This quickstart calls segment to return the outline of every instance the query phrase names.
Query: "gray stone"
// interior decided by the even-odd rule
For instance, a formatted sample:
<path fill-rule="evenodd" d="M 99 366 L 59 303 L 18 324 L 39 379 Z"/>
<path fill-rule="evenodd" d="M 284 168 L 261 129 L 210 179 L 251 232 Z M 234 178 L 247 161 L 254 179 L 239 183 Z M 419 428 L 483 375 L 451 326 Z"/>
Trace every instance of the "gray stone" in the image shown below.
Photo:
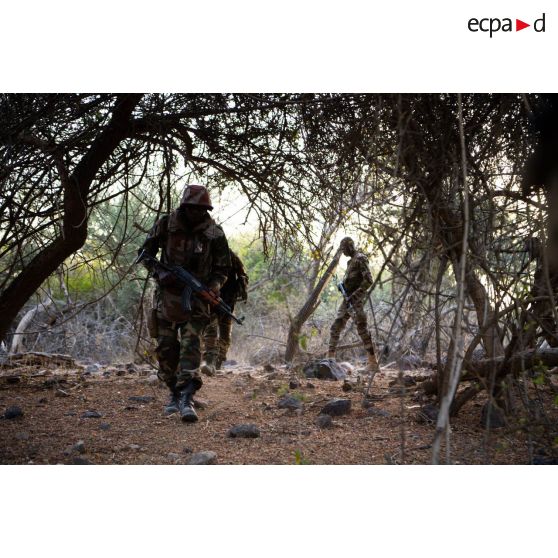
<path fill-rule="evenodd" d="M 190 459 L 188 463 L 190 465 L 208 465 L 215 464 L 217 456 L 215 452 L 211 451 L 204 451 L 198 452 L 193 454 Z"/>
<path fill-rule="evenodd" d="M 85 373 L 91 374 L 95 374 L 101 371 L 101 366 L 98 364 L 90 364 L 92 365 L 88 365 L 85 369 Z"/>
<path fill-rule="evenodd" d="M 426 404 L 419 409 L 416 416 L 416 420 L 420 423 L 431 424 L 436 422 L 438 414 L 438 407 L 432 404 Z"/>
<path fill-rule="evenodd" d="M 304 368 L 303 371 L 306 378 L 311 378 L 333 380 L 342 380 L 346 378 L 346 371 L 333 359 L 326 359 L 309 362 Z"/>
<path fill-rule="evenodd" d="M 110 423 L 102 422 L 101 424 L 100 422 L 99 428 L 104 431 L 109 430 L 111 427 Z"/>
<path fill-rule="evenodd" d="M 503 428 L 507 426 L 507 421 L 506 416 L 502 409 L 496 406 L 492 403 L 487 402 L 483 407 L 481 413 L 481 417 L 480 421 L 482 428 L 495 429 Z"/>
<path fill-rule="evenodd" d="M 4 418 L 9 420 L 17 418 L 22 417 L 24 413 L 21 407 L 15 405 L 8 408 L 7 408 L 4 414 Z"/>
<path fill-rule="evenodd" d="M 155 400 L 153 396 L 132 396 L 128 398 L 131 402 L 132 401 L 140 403 L 149 403 Z"/>
<path fill-rule="evenodd" d="M 326 414 L 332 416 L 341 416 L 349 413 L 351 409 L 351 399 L 335 398 L 328 402 L 321 410 L 320 414 Z"/>
<path fill-rule="evenodd" d="M 72 450 L 78 453 L 84 453 L 85 451 L 85 445 L 83 440 L 80 440 L 72 446 Z"/>
<path fill-rule="evenodd" d="M 260 430 L 256 425 L 252 424 L 240 424 L 232 427 L 228 432 L 228 437 L 235 438 L 256 438 L 260 437 Z"/>
<path fill-rule="evenodd" d="M 171 460 L 178 460 L 180 456 L 176 453 L 171 452 L 166 456 Z"/>
<path fill-rule="evenodd" d="M 88 410 L 81 415 L 82 418 L 101 418 L 102 416 L 103 415 L 96 411 L 94 411 Z"/>
<path fill-rule="evenodd" d="M 321 414 L 317 417 L 316 422 L 316 423 L 321 429 L 330 428 L 333 424 L 332 418 L 330 415 L 326 414 Z"/>
<path fill-rule="evenodd" d="M 278 403 L 279 408 L 295 410 L 303 408 L 301 401 L 290 395 L 285 395 Z"/>
<path fill-rule="evenodd" d="M 159 384 L 159 378 L 154 373 L 147 378 L 146 382 L 150 385 L 157 386 L 155 385 Z"/>

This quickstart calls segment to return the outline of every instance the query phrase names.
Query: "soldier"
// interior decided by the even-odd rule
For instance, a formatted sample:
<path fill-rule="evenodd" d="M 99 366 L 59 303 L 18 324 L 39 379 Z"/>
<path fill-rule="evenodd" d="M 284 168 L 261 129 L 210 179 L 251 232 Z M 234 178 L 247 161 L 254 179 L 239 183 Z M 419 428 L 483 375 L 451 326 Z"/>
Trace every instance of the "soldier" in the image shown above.
<path fill-rule="evenodd" d="M 206 328 L 204 336 L 204 356 L 202 365 L 200 369 L 203 374 L 212 375 L 220 369 L 227 356 L 231 341 L 232 324 L 233 320 L 231 316 L 217 312 L 212 312 L 210 325 Z M 247 288 L 249 279 L 240 258 L 231 250 L 231 268 L 226 282 L 221 292 L 221 298 L 230 308 L 233 313 L 236 301 L 247 301 Z"/>
<path fill-rule="evenodd" d="M 164 410 L 167 415 L 179 412 L 184 422 L 196 422 L 198 418 L 193 406 L 193 394 L 203 386 L 198 369 L 200 365 L 200 340 L 210 321 L 210 310 L 207 304 L 197 297 L 192 297 L 192 312 L 184 312 L 181 298 L 182 288 L 169 272 L 164 271 L 154 274 L 157 283 L 154 305 L 149 326 L 151 336 L 157 339 L 156 353 L 159 364 L 159 377 L 170 389 L 170 399 Z M 159 219 L 152 228 L 142 248 L 154 257 L 161 248 L 161 262 L 172 265 L 180 265 L 217 294 L 225 283 L 230 269 L 230 253 L 224 232 L 209 215 L 208 211 L 213 209 L 207 189 L 199 185 L 188 185 L 185 190 L 179 208 Z"/>
<path fill-rule="evenodd" d="M 374 372 L 378 370 L 378 365 L 374 351 L 371 336 L 368 330 L 364 304 L 367 291 L 372 284 L 372 277 L 369 269 L 367 257 L 361 252 L 357 251 L 353 240 L 349 237 L 345 237 L 340 243 L 340 247 L 344 255 L 350 257 L 343 281 L 343 285 L 349 298 L 350 307 L 346 300 L 341 303 L 335 320 L 331 327 L 328 354 L 328 358 L 335 358 L 336 349 L 341 333 L 352 314 L 359 335 L 368 354 L 368 369 Z"/>

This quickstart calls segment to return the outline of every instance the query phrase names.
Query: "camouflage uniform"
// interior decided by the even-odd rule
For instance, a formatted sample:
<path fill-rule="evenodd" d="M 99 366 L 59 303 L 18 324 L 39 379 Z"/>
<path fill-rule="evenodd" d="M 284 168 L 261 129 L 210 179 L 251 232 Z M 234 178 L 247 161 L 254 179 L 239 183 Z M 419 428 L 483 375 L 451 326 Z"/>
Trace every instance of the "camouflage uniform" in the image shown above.
<path fill-rule="evenodd" d="M 356 251 L 349 261 L 345 275 L 343 280 L 343 284 L 349 296 L 353 312 L 354 321 L 359 335 L 369 356 L 370 361 L 374 355 L 374 351 L 371 336 L 368 330 L 366 314 L 364 308 L 364 304 L 366 300 L 366 292 L 372 284 L 372 277 L 368 265 L 368 258 L 361 252 Z M 331 327 L 328 355 L 334 357 L 341 333 L 351 316 L 351 314 L 346 301 L 344 299 L 340 306 L 335 320 Z"/>
<path fill-rule="evenodd" d="M 201 358 L 200 349 L 200 340 L 210 321 L 210 307 L 196 296 L 192 297 L 192 310 L 189 314 L 184 312 L 181 299 L 182 288 L 172 284 L 168 286 L 158 284 L 155 295 L 154 314 L 157 322 L 156 327 L 150 328 L 156 333 L 157 343 L 156 352 L 160 368 L 159 376 L 171 390 L 178 389 L 192 381 L 197 389 L 201 387 L 202 381 L 198 370 Z M 222 228 L 207 214 L 201 223 L 193 227 L 189 226 L 180 210 L 175 210 L 169 215 L 163 216 L 156 222 L 143 246 L 148 253 L 155 257 L 159 248 L 163 251 L 161 258 L 164 263 L 182 266 L 208 287 L 219 290 L 225 282 L 230 268 L 230 258 L 228 244 Z"/>
<path fill-rule="evenodd" d="M 231 343 L 231 335 L 233 322 L 232 317 L 217 311 L 213 311 L 211 317 L 211 321 L 204 334 L 204 361 L 219 368 L 226 359 L 227 353 Z M 243 265 L 239 257 L 231 250 L 231 268 L 225 284 L 221 292 L 221 297 L 226 304 L 234 311 L 235 303 L 240 300 L 247 301 L 247 290 L 248 278 Z"/>

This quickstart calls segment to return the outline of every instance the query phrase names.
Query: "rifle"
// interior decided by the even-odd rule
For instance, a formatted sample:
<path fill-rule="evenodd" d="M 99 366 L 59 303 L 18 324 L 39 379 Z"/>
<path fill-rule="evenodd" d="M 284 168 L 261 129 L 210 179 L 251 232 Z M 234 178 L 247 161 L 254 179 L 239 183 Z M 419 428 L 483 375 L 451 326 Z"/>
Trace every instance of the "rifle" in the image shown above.
<path fill-rule="evenodd" d="M 343 282 L 338 282 L 337 285 L 338 290 L 340 291 L 347 306 L 350 315 L 354 320 L 356 312 L 355 309 L 345 288 Z"/>
<path fill-rule="evenodd" d="M 145 260 L 149 265 L 150 271 L 160 269 L 171 273 L 184 287 L 182 294 L 182 303 L 184 311 L 191 312 L 191 296 L 194 294 L 210 305 L 214 309 L 229 316 L 236 321 L 239 325 L 243 325 L 244 317 L 238 318 L 232 313 L 231 309 L 223 300 L 186 270 L 179 266 L 173 266 L 162 263 L 144 250 L 142 250 L 135 261 L 135 265 Z"/>

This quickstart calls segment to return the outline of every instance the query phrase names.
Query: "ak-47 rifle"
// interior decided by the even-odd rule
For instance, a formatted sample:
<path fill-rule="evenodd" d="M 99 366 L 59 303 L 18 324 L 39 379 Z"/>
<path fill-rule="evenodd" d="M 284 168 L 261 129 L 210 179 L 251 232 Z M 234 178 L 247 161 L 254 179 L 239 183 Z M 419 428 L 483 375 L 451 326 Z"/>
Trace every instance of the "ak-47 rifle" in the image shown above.
<path fill-rule="evenodd" d="M 338 290 L 340 291 L 347 306 L 348 311 L 350 316 L 354 319 L 355 317 L 356 311 L 352 303 L 344 285 L 343 282 L 338 282 L 337 285 Z"/>
<path fill-rule="evenodd" d="M 191 311 L 191 300 L 192 294 L 194 294 L 210 305 L 214 309 L 229 316 L 236 321 L 239 325 L 243 325 L 244 317 L 238 318 L 232 312 L 230 307 L 218 296 L 210 289 L 204 285 L 190 273 L 181 267 L 164 264 L 152 256 L 144 250 L 142 250 L 134 263 L 136 264 L 146 260 L 151 271 L 163 270 L 171 274 L 180 283 L 184 286 L 182 294 L 182 303 L 184 311 L 188 312 Z"/>

